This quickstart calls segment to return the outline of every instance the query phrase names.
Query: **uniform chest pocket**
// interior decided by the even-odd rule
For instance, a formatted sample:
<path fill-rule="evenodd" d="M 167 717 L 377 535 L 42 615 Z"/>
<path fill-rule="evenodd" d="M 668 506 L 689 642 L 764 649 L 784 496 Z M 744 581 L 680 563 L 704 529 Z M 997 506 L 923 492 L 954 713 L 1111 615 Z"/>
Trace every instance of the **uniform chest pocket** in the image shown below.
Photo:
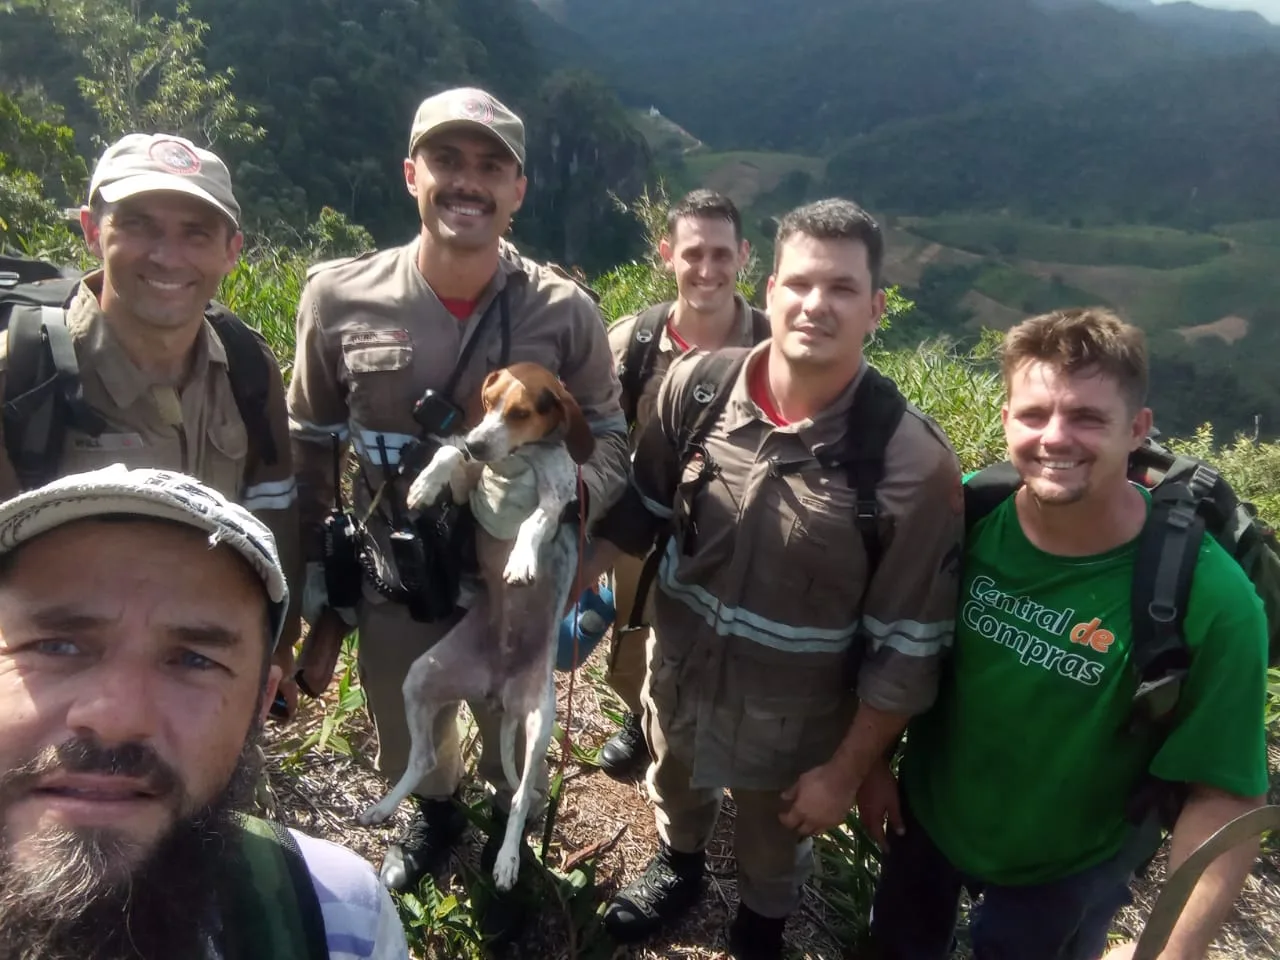
<path fill-rule="evenodd" d="M 238 499 L 249 449 L 248 432 L 242 421 L 237 418 L 228 418 L 211 424 L 207 432 L 209 454 L 204 465 L 204 481 L 231 499 Z"/>
<path fill-rule="evenodd" d="M 373 340 L 368 334 L 351 335 L 342 341 L 343 361 L 349 377 L 349 405 L 357 420 L 367 423 L 380 412 L 385 418 L 389 411 L 410 410 L 415 399 L 412 373 L 415 348 L 405 332 L 403 340 L 394 332 Z"/>
<path fill-rule="evenodd" d="M 786 570 L 795 589 L 836 618 L 843 620 L 854 613 L 866 576 L 866 554 L 856 526 L 854 496 L 846 487 L 833 485 L 828 497 L 799 493 L 792 500 L 794 512 L 786 537 Z"/>

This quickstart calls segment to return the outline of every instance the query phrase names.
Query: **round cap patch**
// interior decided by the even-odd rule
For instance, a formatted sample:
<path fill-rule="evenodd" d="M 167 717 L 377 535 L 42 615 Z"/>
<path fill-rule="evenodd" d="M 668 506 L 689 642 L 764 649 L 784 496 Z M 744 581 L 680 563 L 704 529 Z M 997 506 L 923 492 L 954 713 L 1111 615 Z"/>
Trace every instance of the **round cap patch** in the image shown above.
<path fill-rule="evenodd" d="M 455 109 L 455 115 L 460 119 L 472 120 L 487 125 L 492 125 L 494 118 L 493 105 L 491 101 L 477 97 L 470 97 L 461 101 Z"/>
<path fill-rule="evenodd" d="M 186 145 L 176 141 L 166 140 L 153 143 L 148 152 L 148 156 L 165 167 L 170 172 L 181 175 L 192 175 L 198 173 L 201 168 L 201 162 L 198 156 Z"/>

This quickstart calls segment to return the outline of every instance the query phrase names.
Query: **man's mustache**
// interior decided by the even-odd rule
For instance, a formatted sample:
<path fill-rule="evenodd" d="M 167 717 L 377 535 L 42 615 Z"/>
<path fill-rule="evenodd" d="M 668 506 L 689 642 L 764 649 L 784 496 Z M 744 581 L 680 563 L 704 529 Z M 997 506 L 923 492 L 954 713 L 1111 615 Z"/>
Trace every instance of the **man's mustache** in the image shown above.
<path fill-rule="evenodd" d="M 155 749 L 136 741 L 109 748 L 92 738 L 77 738 L 47 748 L 19 767 L 0 773 L 0 802 L 36 787 L 42 780 L 58 774 L 85 774 L 126 777 L 142 781 L 148 793 L 163 797 L 181 789 L 182 783 L 176 771 L 158 756 Z"/>
<path fill-rule="evenodd" d="M 488 198 L 479 195 L 452 192 L 441 194 L 437 201 L 439 205 L 450 204 L 456 204 L 479 207 L 486 212 L 492 212 L 495 207 L 493 201 Z"/>

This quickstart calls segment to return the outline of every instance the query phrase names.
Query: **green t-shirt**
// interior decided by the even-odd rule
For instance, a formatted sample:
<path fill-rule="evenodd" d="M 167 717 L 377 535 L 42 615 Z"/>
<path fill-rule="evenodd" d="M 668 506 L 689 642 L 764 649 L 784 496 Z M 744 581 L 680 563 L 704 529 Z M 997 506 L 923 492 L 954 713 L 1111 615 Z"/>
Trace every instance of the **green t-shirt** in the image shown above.
<path fill-rule="evenodd" d="M 1264 794 L 1268 787 L 1264 719 L 1267 655 L 1265 616 L 1254 587 L 1234 560 L 1207 535 L 1197 563 L 1183 629 L 1192 657 L 1174 728 L 1156 753 L 1156 739 L 1126 733 L 1137 679 L 1130 667 L 1130 593 L 1136 541 L 1099 555 L 1076 558 L 1055 557 L 1034 547 L 1022 531 L 1011 496 L 968 534 L 953 656 L 933 709 L 910 724 L 901 775 L 913 812 L 951 863 L 963 872 L 999 885 L 1039 884 L 1063 878 L 1115 856 L 1130 833 L 1124 805 L 1145 769 L 1166 780 L 1206 784 L 1244 797 Z"/>

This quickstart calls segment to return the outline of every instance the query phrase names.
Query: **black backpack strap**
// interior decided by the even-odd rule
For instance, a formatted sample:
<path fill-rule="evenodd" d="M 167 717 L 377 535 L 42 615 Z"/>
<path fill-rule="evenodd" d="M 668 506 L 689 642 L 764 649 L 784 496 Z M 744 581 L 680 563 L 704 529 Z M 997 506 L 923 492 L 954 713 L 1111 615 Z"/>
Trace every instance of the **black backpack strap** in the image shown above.
<path fill-rule="evenodd" d="M 849 409 L 849 420 L 843 449 L 837 456 L 846 468 L 849 486 L 856 494 L 855 524 L 862 539 L 868 562 L 867 583 L 871 580 L 883 554 L 883 543 L 881 537 L 881 515 L 877 498 L 877 489 L 885 474 L 885 456 L 888 446 L 906 411 L 906 401 L 894 383 L 869 365 L 861 377 Z"/>
<path fill-rule="evenodd" d="M 1014 465 L 1007 460 L 986 467 L 971 477 L 963 486 L 966 531 L 971 530 L 979 521 L 987 516 L 1020 488 L 1022 481 Z"/>
<path fill-rule="evenodd" d="M 323 913 L 310 871 L 292 834 L 280 824 L 243 815 L 239 820 L 240 845 L 232 874 L 222 895 L 224 943 L 228 960 L 326 960 L 329 956 Z"/>
<path fill-rule="evenodd" d="M 723 409 L 749 353 L 747 348 L 732 348 L 706 353 L 698 359 L 690 375 L 686 402 L 676 414 L 678 462 L 683 466 L 700 446 Z M 646 557 L 639 576 L 633 605 L 624 628 L 643 626 L 643 611 L 671 534 L 669 527 L 661 536 L 654 548 Z M 704 483 L 710 480 L 716 468 L 704 451 L 704 467 L 699 479 Z"/>
<path fill-rule="evenodd" d="M 69 425 L 93 436 L 100 435 L 106 424 L 85 400 L 72 336 L 66 324 L 66 311 L 60 307 L 13 305 L 9 316 L 7 349 L 8 359 L 4 403 L 5 442 L 8 454 L 23 489 L 35 488 L 56 478 Z"/>
<path fill-rule="evenodd" d="M 1183 482 L 1165 482 L 1152 493 L 1151 509 L 1140 536 L 1135 563 L 1131 597 L 1133 641 L 1130 656 L 1139 684 L 1134 697 L 1134 724 L 1162 723 L 1171 718 L 1189 667 L 1189 655 L 1182 629 L 1195 566 L 1205 533 L 1205 522 L 1196 509 L 1197 499 Z"/>
<path fill-rule="evenodd" d="M 238 411 L 249 435 L 251 455 L 259 464 L 274 465 L 278 459 L 278 453 L 269 418 L 268 405 L 271 378 L 265 338 L 256 330 L 248 326 L 223 305 L 213 302 L 206 311 L 206 317 L 214 329 L 227 355 L 229 380 Z"/>
<path fill-rule="evenodd" d="M 760 310 L 753 307 L 750 308 L 753 343 L 758 344 L 763 342 L 771 337 L 771 326 L 767 315 Z"/>
<path fill-rule="evenodd" d="M 626 354 L 619 373 L 622 389 L 623 411 L 629 425 L 635 423 L 639 396 L 652 373 L 660 341 L 661 330 L 669 315 L 672 304 L 668 301 L 650 307 L 637 316 L 628 342 Z"/>

